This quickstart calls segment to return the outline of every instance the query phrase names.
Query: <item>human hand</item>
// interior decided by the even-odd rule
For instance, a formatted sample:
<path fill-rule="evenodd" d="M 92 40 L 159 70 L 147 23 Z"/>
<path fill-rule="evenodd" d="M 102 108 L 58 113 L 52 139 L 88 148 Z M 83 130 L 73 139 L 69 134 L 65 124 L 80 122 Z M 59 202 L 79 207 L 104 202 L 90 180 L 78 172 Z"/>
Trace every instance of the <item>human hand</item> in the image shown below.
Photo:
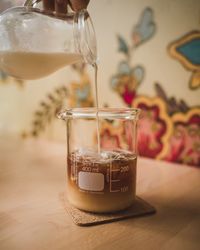
<path fill-rule="evenodd" d="M 87 6 L 90 0 L 43 0 L 43 5 L 45 10 L 56 11 L 58 13 L 67 13 L 67 9 L 68 5 L 75 11 L 79 11 L 79 10 L 87 8 Z"/>

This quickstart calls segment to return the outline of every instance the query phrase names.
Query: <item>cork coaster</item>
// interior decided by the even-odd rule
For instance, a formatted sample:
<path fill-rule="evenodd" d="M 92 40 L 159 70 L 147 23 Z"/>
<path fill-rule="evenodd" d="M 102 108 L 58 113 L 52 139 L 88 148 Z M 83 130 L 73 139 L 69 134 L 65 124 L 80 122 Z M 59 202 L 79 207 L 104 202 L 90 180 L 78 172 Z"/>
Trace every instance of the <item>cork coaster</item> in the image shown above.
<path fill-rule="evenodd" d="M 101 214 L 85 212 L 78 209 L 69 204 L 68 199 L 67 201 L 66 195 L 63 195 L 63 200 L 65 208 L 72 218 L 72 219 L 76 225 L 81 226 L 91 226 L 95 225 L 108 223 L 116 221 L 123 220 L 129 218 L 142 216 L 152 214 L 156 212 L 156 209 L 151 205 L 150 204 L 139 197 L 137 197 L 133 205 L 127 209 L 122 211 L 113 213 L 105 214 Z"/>

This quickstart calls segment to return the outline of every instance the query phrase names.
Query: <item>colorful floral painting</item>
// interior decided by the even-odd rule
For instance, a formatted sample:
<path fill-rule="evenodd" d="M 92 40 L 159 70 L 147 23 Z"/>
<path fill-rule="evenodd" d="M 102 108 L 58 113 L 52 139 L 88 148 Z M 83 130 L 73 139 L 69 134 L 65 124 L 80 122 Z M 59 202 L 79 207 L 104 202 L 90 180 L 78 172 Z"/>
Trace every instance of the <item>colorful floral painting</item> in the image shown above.
<path fill-rule="evenodd" d="M 157 25 L 154 19 L 154 12 L 150 7 L 144 9 L 137 24 L 131 29 L 131 34 L 129 42 L 120 34 L 117 34 L 118 52 L 123 55 L 123 59 L 119 61 L 116 71 L 111 75 L 109 84 L 111 89 L 124 103 L 126 107 L 140 108 L 142 111 L 141 118 L 138 125 L 138 149 L 141 156 L 147 157 L 200 167 L 200 106 L 191 106 L 183 99 L 178 100 L 176 96 L 169 96 L 162 84 L 149 82 L 155 91 L 155 95 L 151 96 L 140 93 L 140 88 L 145 76 L 148 80 L 148 72 L 145 68 L 145 62 L 141 65 L 133 64 L 133 58 L 138 48 L 144 46 L 156 35 Z M 91 91 L 92 87 L 91 81 L 87 73 L 87 68 L 83 65 L 77 65 L 73 68 L 79 73 L 80 81 L 74 81 L 59 89 L 55 90 L 48 96 L 41 102 L 33 116 L 32 127 L 29 134 L 33 136 L 39 136 L 55 117 L 55 113 L 64 103 L 67 99 L 71 107 L 86 107 L 94 105 L 94 99 Z M 170 55 L 178 60 L 193 74 L 190 83 L 190 87 L 194 90 L 199 87 L 199 51 L 199 32 L 192 32 L 172 43 L 169 47 Z M 101 123 L 101 146 L 107 149 L 125 147 L 130 150 L 132 146 L 129 134 L 131 127 L 124 127 L 123 124 L 114 124 L 108 121 Z"/>
<path fill-rule="evenodd" d="M 120 35 L 117 36 L 118 42 L 118 49 L 121 54 L 122 52 L 124 56 L 124 60 L 119 63 L 116 73 L 112 76 L 111 81 L 111 88 L 119 94 L 120 96 L 129 107 L 131 107 L 132 103 L 135 99 L 137 90 L 141 83 L 144 77 L 145 71 L 143 67 L 140 65 L 131 66 L 130 62 L 133 56 L 133 52 L 137 49 L 137 47 L 141 45 L 145 42 L 152 38 L 155 33 L 156 27 L 154 20 L 153 10 L 150 8 L 146 8 L 141 15 L 139 22 L 133 27 L 131 34 L 131 38 L 129 43 Z"/>
<path fill-rule="evenodd" d="M 126 59 L 120 62 L 116 74 L 112 76 L 110 83 L 111 87 L 122 99 L 127 106 L 140 108 L 142 112 L 141 120 L 139 121 L 138 138 L 138 146 L 139 154 L 142 156 L 164 160 L 196 166 L 200 167 L 200 107 L 191 107 L 183 100 L 177 101 L 175 97 L 168 97 L 161 84 L 155 83 L 156 96 L 152 97 L 144 96 L 138 93 L 138 88 L 142 82 L 145 72 L 144 67 L 130 65 L 130 59 L 132 56 L 132 51 L 137 49 L 139 45 L 153 37 L 155 33 L 156 27 L 153 17 L 153 12 L 150 8 L 146 8 L 142 14 L 140 20 L 131 33 L 133 45 L 129 46 L 127 42 L 120 36 L 117 37 L 119 46 L 119 52 L 123 52 Z M 193 31 L 170 45 L 169 50 L 171 55 L 178 60 L 189 70 L 193 73 L 189 84 L 192 89 L 198 89 L 200 82 L 200 33 L 197 31 Z M 106 134 L 111 133 L 108 128 L 104 130 L 103 139 Z M 121 137 L 122 132 L 118 139 L 116 133 L 114 137 L 117 143 Z M 123 130 L 118 127 L 118 133 Z M 105 147 L 107 141 L 103 140 Z"/>

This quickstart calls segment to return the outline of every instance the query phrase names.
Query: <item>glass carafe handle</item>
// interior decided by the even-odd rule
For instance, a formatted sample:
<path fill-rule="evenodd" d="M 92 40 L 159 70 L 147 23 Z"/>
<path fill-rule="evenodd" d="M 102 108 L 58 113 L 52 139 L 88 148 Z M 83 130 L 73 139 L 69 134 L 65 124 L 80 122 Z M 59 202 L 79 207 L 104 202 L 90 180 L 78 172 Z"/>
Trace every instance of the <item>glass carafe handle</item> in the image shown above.
<path fill-rule="evenodd" d="M 34 6 L 42 1 L 43 0 L 26 0 L 24 4 L 24 6 L 31 7 L 36 7 Z"/>

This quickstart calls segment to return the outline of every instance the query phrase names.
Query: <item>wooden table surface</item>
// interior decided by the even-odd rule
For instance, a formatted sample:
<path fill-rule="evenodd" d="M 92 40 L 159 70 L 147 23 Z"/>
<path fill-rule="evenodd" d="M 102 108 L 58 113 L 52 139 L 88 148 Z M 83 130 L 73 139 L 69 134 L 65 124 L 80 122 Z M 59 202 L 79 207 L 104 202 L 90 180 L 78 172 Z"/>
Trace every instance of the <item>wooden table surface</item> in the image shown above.
<path fill-rule="evenodd" d="M 155 215 L 131 219 L 113 223 L 91 227 L 79 227 L 74 224 L 64 208 L 60 198 L 65 189 L 65 145 L 45 141 L 27 140 L 2 139 L 0 142 L 0 249 L 41 250 L 62 249 L 71 250 L 98 249 L 103 250 L 110 249 L 132 249 L 137 250 L 150 249 L 154 250 L 159 249 L 186 249 L 190 250 L 195 249 L 200 249 L 200 170 L 193 168 L 146 159 L 143 158 L 138 160 L 137 194 L 149 202 L 156 207 L 157 211 Z"/>

